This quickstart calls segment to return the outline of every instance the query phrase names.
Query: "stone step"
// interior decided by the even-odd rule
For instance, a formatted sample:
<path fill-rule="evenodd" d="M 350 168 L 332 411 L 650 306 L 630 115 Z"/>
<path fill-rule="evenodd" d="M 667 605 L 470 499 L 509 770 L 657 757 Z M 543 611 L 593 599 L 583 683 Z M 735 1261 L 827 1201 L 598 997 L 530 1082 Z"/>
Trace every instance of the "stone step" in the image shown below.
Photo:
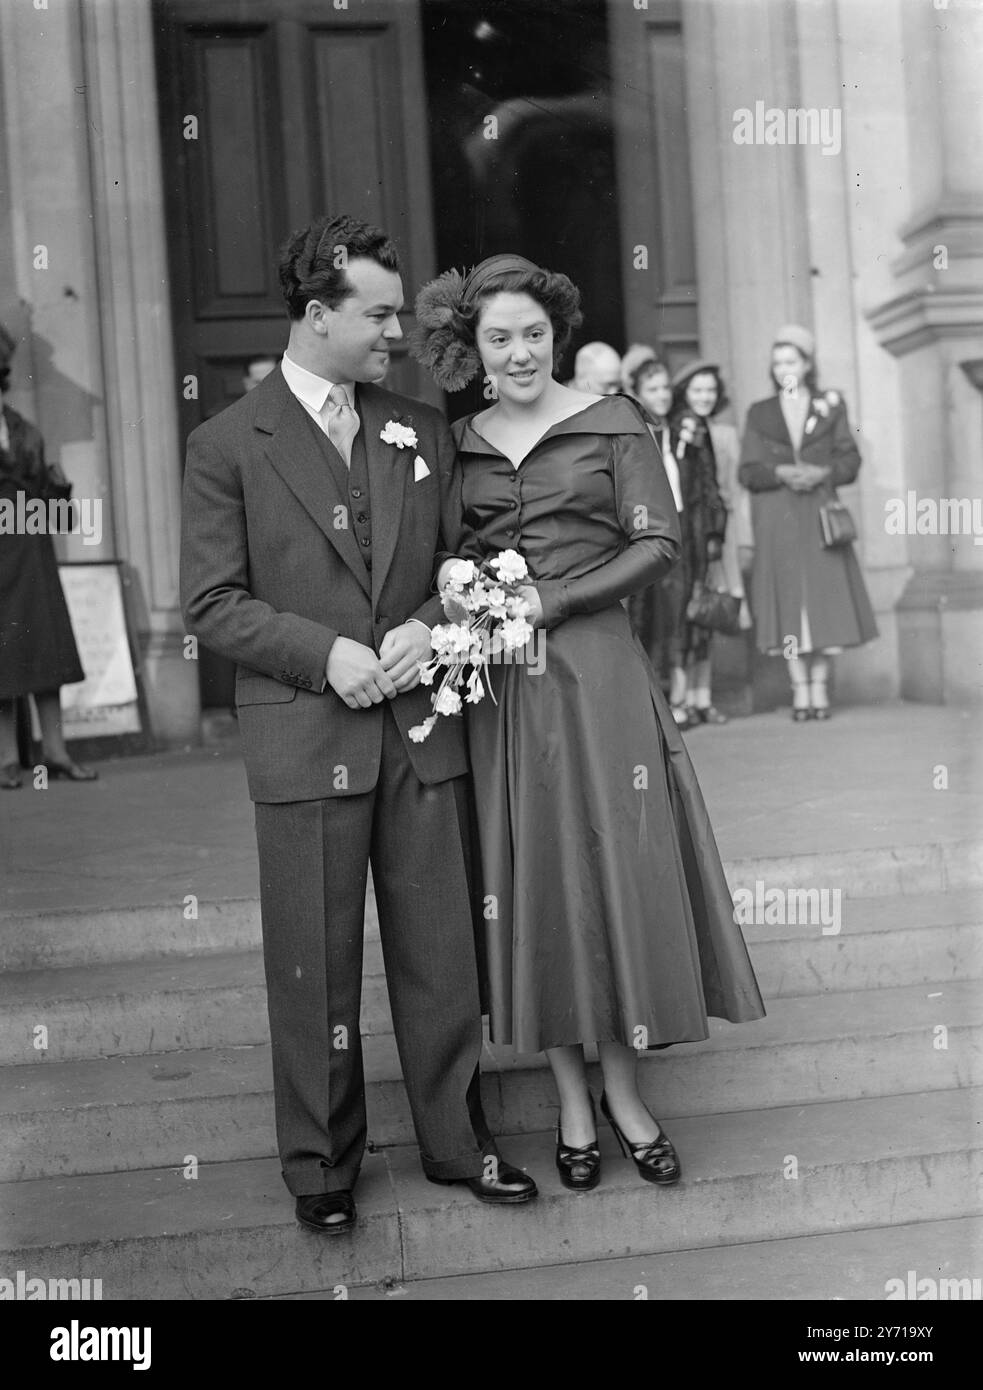
<path fill-rule="evenodd" d="M 0 971 L 76 966 L 258 948 L 261 940 L 259 902 L 253 897 L 186 904 L 184 900 L 126 908 L 30 913 L 0 913 Z M 820 854 L 737 860 L 724 865 L 733 892 L 743 888 L 753 892 L 758 880 L 768 889 L 839 889 L 843 896 L 844 931 L 863 920 L 863 900 L 871 898 L 914 899 L 928 907 L 943 894 L 952 894 L 965 903 L 968 915 L 954 926 L 980 920 L 983 897 L 983 843 L 975 839 L 944 846 L 932 844 Z M 370 874 L 366 902 L 366 941 L 378 941 L 378 923 Z M 801 936 L 803 929 L 764 926 L 759 939 L 791 939 Z M 919 926 L 936 921 L 930 909 Z"/>
<path fill-rule="evenodd" d="M 643 1059 L 643 1089 L 660 1118 L 963 1087 L 983 1082 L 983 992 L 972 982 L 787 999 L 771 1002 L 767 1018 L 739 1027 L 713 1020 L 711 1039 Z M 27 1065 L 0 1069 L 0 1181 L 152 1167 L 180 1161 L 190 1152 L 208 1164 L 276 1154 L 269 1047 L 260 1045 Z M 526 1132 L 548 1129 L 556 1114 L 556 1093 L 542 1055 L 524 1056 L 486 1045 L 482 1061 L 485 1110 L 493 1131 Z M 413 1129 L 392 1033 L 367 1037 L 364 1046 L 370 1141 L 377 1147 L 413 1143 Z M 946 1025 L 946 1048 L 936 1048 L 934 1028 Z M 591 1076 L 598 1092 L 602 1083 L 595 1064 Z"/>
<path fill-rule="evenodd" d="M 942 1286 L 947 1296 L 964 1297 L 980 1285 L 983 1218 L 959 1218 L 952 1220 L 869 1228 L 810 1236 L 602 1260 L 362 1286 L 345 1292 L 352 1301 L 708 1301 L 741 1300 L 773 1303 L 794 1300 L 850 1301 L 908 1297 L 922 1280 L 923 1295 Z M 340 1292 L 333 1290 L 273 1296 L 276 1301 L 337 1301 Z M 845 1316 L 830 1319 L 830 1326 L 853 1326 Z M 803 1349 L 825 1344 L 818 1338 L 803 1344 Z"/>
<path fill-rule="evenodd" d="M 671 1132 L 683 1164 L 684 1180 L 666 1190 L 643 1183 L 630 1163 L 617 1155 L 609 1130 L 601 1130 L 604 1178 L 593 1194 L 572 1194 L 563 1189 L 553 1167 L 553 1142 L 549 1133 L 512 1137 L 502 1143 L 505 1157 L 535 1174 L 540 1198 L 527 1206 L 501 1209 L 479 1203 L 462 1186 L 438 1187 L 425 1181 L 413 1151 L 395 1148 L 367 1157 L 358 1189 L 360 1224 L 353 1234 L 329 1239 L 298 1229 L 275 1159 L 201 1165 L 196 1178 L 185 1177 L 181 1168 L 24 1181 L 0 1186 L 0 1267 L 40 1278 L 100 1278 L 104 1298 L 165 1299 L 246 1297 L 568 1264 L 891 1225 L 897 1218 L 939 1221 L 979 1215 L 983 1146 L 980 1091 L 948 1091 L 677 1119 Z"/>
<path fill-rule="evenodd" d="M 258 1043 L 268 1040 L 261 952 L 256 948 L 29 970 L 11 969 L 0 977 L 0 1065 L 52 1061 Z M 745 929 L 753 962 L 765 999 L 973 978 L 983 976 L 983 933 L 979 894 L 973 889 L 933 897 L 846 899 L 839 935 L 823 935 L 821 927 L 750 922 Z M 392 1031 L 378 938 L 366 942 L 362 1016 L 362 1032 L 371 1035 Z M 237 911 L 226 918 L 241 923 L 247 919 Z"/>
<path fill-rule="evenodd" d="M 12 973 L 0 979 L 0 1064 L 22 1065 L 43 1060 L 53 1062 L 85 1057 L 141 1054 L 207 1047 L 216 1043 L 256 1043 L 268 1040 L 262 958 L 257 951 L 208 956 Z"/>
<path fill-rule="evenodd" d="M 761 990 L 766 999 L 834 991 L 870 990 L 949 980 L 983 978 L 983 894 L 973 888 L 943 894 L 917 897 L 855 898 L 842 900 L 839 933 L 823 935 L 822 927 L 752 922 L 742 927 Z"/>

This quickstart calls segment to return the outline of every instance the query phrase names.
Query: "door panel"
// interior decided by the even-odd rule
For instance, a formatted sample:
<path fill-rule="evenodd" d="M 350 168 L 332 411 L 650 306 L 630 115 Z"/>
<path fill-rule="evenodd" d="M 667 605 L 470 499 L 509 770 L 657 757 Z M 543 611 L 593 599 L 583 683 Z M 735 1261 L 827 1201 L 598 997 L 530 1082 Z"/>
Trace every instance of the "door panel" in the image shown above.
<path fill-rule="evenodd" d="M 186 42 L 189 61 L 186 79 L 189 111 L 200 112 L 198 141 L 186 164 L 188 213 L 193 235 L 190 241 L 193 269 L 195 320 L 247 319 L 259 315 L 282 318 L 283 308 L 277 285 L 275 259 L 277 239 L 276 210 L 285 204 L 277 124 L 269 115 L 276 109 L 276 92 L 271 92 L 275 71 L 275 31 L 269 30 L 235 36 L 189 31 Z M 208 348 L 210 339 L 202 334 L 199 345 Z"/>
<path fill-rule="evenodd" d="M 612 53 L 616 148 L 619 178 L 627 336 L 634 341 L 657 345 L 673 369 L 697 353 L 699 340 L 694 227 L 686 114 L 685 73 L 680 0 L 648 0 L 648 7 L 640 11 L 628 0 L 608 0 Z M 635 247 L 646 247 L 648 268 L 637 267 Z"/>
<path fill-rule="evenodd" d="M 403 330 L 411 326 L 412 295 L 434 271 L 423 75 L 417 0 L 360 0 L 359 5 L 339 10 L 318 0 L 156 0 L 155 17 L 179 375 L 199 377 L 199 400 L 180 402 L 186 431 L 241 395 L 241 376 L 251 359 L 279 355 L 286 341 L 287 323 L 276 277 L 277 249 L 290 232 L 325 211 L 348 211 L 383 225 L 399 243 L 409 304 Z M 408 359 L 404 345 L 396 352 L 389 380 L 393 387 L 439 401 L 431 380 Z M 186 117 L 197 117 L 198 139 L 185 139 Z"/>

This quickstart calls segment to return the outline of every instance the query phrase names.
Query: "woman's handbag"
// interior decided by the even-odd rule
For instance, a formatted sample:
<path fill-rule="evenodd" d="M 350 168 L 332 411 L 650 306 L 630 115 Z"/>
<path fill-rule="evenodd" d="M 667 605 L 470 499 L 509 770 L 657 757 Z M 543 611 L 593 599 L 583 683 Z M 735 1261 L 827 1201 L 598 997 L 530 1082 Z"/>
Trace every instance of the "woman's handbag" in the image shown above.
<path fill-rule="evenodd" d="M 729 635 L 737 635 L 741 633 L 740 621 L 741 599 L 725 589 L 712 587 L 708 584 L 696 583 L 686 609 L 686 620 L 699 627 Z"/>
<path fill-rule="evenodd" d="M 823 546 L 830 549 L 843 548 L 857 539 L 856 527 L 851 514 L 846 505 L 835 498 L 821 505 L 819 515 Z"/>

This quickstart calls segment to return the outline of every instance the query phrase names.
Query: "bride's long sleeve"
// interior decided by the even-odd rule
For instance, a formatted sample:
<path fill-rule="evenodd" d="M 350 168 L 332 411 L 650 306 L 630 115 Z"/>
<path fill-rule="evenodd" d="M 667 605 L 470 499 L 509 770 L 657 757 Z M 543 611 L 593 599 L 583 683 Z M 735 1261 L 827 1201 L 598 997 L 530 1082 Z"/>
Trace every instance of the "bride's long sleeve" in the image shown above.
<path fill-rule="evenodd" d="M 643 433 L 612 436 L 612 469 L 617 516 L 626 541 L 624 548 L 611 559 L 583 575 L 568 579 L 534 581 L 543 606 L 543 626 L 550 630 L 572 616 L 598 611 L 654 583 L 677 562 L 682 551 L 678 515 L 660 452 L 647 429 Z"/>

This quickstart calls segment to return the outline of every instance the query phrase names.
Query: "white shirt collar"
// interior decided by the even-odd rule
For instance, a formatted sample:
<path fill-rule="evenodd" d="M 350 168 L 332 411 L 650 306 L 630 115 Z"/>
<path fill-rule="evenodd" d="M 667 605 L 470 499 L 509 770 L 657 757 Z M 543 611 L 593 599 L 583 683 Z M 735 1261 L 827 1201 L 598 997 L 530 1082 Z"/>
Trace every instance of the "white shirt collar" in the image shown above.
<path fill-rule="evenodd" d="M 339 384 L 344 386 L 350 403 L 354 407 L 355 392 L 354 383 L 345 382 L 334 383 L 309 371 L 293 361 L 284 353 L 281 363 L 281 368 L 287 386 L 299 401 L 316 414 L 321 414 L 333 385 Z"/>

